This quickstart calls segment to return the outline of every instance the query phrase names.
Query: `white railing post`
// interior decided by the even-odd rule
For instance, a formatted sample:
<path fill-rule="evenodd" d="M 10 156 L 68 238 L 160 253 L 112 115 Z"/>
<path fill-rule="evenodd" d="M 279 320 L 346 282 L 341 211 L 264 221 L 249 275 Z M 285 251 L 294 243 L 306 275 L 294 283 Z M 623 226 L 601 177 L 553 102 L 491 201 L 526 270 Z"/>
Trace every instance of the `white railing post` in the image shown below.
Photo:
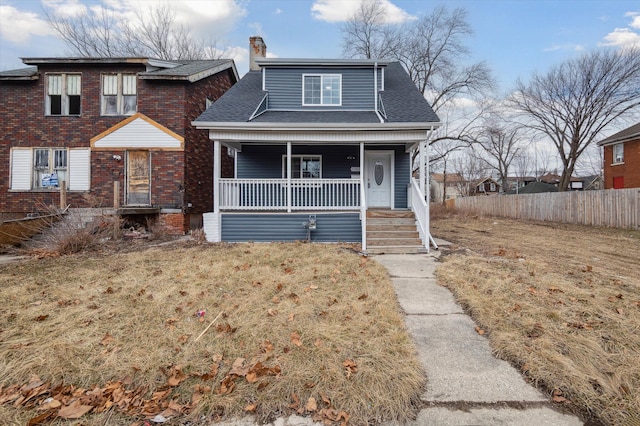
<path fill-rule="evenodd" d="M 367 221 L 366 216 L 367 211 L 366 204 L 366 190 L 364 181 L 365 167 L 365 160 L 364 156 L 365 154 L 364 143 L 360 141 L 360 209 L 361 222 L 362 244 L 362 252 L 366 251 L 367 247 L 366 240 L 366 231 L 367 227 L 366 222 Z"/>
<path fill-rule="evenodd" d="M 292 149 L 291 142 L 287 142 L 287 180 L 286 184 L 287 188 L 287 212 L 291 212 L 292 202 L 292 193 L 291 182 L 292 174 L 291 176 L 292 170 L 292 159 L 291 157 L 292 153 Z"/>

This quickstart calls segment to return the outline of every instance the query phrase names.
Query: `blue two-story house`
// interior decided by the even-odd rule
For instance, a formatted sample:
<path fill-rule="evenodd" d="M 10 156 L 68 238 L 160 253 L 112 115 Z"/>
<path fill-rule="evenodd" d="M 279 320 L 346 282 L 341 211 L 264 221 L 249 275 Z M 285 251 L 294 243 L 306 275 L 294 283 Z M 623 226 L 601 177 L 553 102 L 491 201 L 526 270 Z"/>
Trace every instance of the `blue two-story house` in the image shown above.
<path fill-rule="evenodd" d="M 243 78 L 192 123 L 199 129 L 207 129 L 214 146 L 214 211 L 205 215 L 205 232 L 209 241 L 285 241 L 309 239 L 313 241 L 361 243 L 364 250 L 383 252 L 397 251 L 398 246 L 409 246 L 410 250 L 429 247 L 428 210 L 424 195 L 426 179 L 414 179 L 414 175 L 426 177 L 428 140 L 433 130 L 439 126 L 439 119 L 399 63 L 382 60 L 345 60 L 264 58 L 266 48 L 260 37 L 251 37 L 251 69 Z M 220 178 L 219 164 L 222 145 L 235 157 L 235 178 Z"/>

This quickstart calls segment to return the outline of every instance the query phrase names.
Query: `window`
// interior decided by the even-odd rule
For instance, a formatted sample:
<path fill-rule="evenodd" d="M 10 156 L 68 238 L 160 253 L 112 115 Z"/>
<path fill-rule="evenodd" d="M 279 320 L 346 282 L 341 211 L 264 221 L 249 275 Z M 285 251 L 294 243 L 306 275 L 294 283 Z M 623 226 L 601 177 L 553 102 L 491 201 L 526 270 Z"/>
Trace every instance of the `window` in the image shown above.
<path fill-rule="evenodd" d="M 613 164 L 622 163 L 624 162 L 624 145 L 623 143 L 613 144 Z"/>
<path fill-rule="evenodd" d="M 136 74 L 104 74 L 102 77 L 102 115 L 131 115 L 135 113 L 137 109 L 137 99 L 136 78 Z"/>
<path fill-rule="evenodd" d="M 80 115 L 81 76 L 78 74 L 47 74 L 47 87 L 46 110 L 46 115 Z"/>
<path fill-rule="evenodd" d="M 33 154 L 33 188 L 38 188 L 59 187 L 62 181 L 68 182 L 67 177 L 67 150 L 63 148 L 35 148 Z"/>
<path fill-rule="evenodd" d="M 291 178 L 295 179 L 304 178 L 314 178 L 318 179 L 321 178 L 321 156 L 317 155 L 292 155 L 291 162 L 292 174 Z M 282 174 L 283 178 L 286 178 L 287 170 L 287 158 L 285 154 L 283 157 L 283 170 Z"/>
<path fill-rule="evenodd" d="M 496 184 L 492 182 L 491 184 L 490 182 L 490 192 L 495 192 L 496 190 Z"/>
<path fill-rule="evenodd" d="M 322 74 L 318 75 L 303 75 L 303 105 L 341 105 L 341 75 L 337 74 Z"/>

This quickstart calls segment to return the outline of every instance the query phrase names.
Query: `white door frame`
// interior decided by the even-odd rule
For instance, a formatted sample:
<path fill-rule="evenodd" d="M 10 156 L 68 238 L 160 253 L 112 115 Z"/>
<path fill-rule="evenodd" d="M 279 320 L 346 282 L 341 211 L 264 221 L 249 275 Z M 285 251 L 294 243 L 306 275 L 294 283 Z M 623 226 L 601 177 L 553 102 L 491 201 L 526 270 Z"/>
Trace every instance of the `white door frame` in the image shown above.
<path fill-rule="evenodd" d="M 385 154 L 389 157 L 390 163 L 390 203 L 389 208 L 394 210 L 395 206 L 395 150 L 365 150 L 364 174 L 364 183 L 366 184 L 369 180 L 369 173 L 368 162 L 370 154 Z M 368 197 L 368 187 L 365 193 L 367 196 L 366 204 L 369 208 Z"/>

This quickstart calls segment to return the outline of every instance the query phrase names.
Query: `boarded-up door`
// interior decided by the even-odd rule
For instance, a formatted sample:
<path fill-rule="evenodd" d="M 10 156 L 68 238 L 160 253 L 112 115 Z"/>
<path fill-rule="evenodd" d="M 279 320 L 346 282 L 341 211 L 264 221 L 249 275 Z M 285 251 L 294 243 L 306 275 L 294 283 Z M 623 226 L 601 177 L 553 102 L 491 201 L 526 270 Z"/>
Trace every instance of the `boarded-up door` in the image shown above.
<path fill-rule="evenodd" d="M 150 205 L 150 156 L 149 151 L 127 151 L 127 205 Z"/>

